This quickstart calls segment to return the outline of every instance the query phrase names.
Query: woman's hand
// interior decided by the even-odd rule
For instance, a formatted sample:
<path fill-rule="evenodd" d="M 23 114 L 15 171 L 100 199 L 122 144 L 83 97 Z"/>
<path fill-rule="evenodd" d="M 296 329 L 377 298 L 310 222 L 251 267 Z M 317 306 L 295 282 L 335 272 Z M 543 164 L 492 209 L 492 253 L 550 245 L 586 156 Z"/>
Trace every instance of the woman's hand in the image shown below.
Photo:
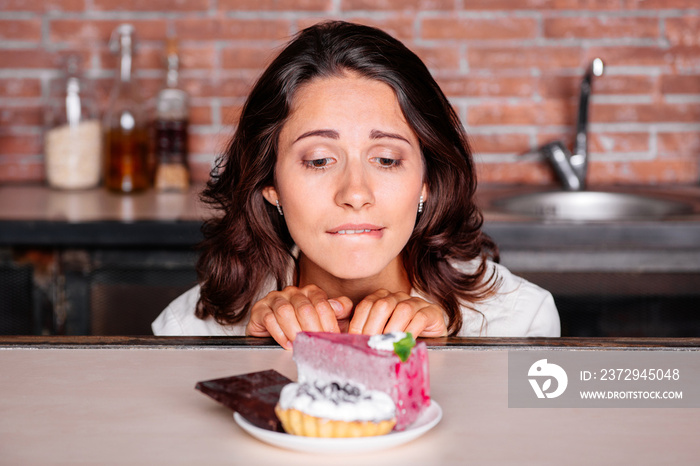
<path fill-rule="evenodd" d="M 402 292 L 392 293 L 386 290 L 378 290 L 361 301 L 355 308 L 354 314 L 349 324 L 348 333 L 365 334 L 378 334 L 396 331 L 410 332 L 414 337 L 436 337 L 448 335 L 444 311 L 440 306 L 430 303 L 419 297 L 414 297 Z"/>
<path fill-rule="evenodd" d="M 322 331 L 340 333 L 339 320 L 347 319 L 351 312 L 353 306 L 351 300 L 345 296 L 334 299 L 329 299 L 326 293 L 315 285 L 309 285 L 302 288 L 290 286 L 280 291 L 272 292 L 252 306 L 249 322 L 246 327 L 246 334 L 253 336 L 264 337 L 270 336 L 287 350 L 292 348 L 291 342 L 295 339 L 297 333 L 301 331 Z"/>

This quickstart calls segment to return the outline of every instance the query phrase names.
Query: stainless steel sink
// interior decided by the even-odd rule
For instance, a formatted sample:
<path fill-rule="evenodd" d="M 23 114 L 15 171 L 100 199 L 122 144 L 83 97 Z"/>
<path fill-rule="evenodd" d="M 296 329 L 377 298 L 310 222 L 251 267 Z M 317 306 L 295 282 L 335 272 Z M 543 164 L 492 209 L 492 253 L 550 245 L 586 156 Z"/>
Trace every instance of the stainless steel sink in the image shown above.
<path fill-rule="evenodd" d="M 597 191 L 556 191 L 552 192 L 540 192 L 515 195 L 494 200 L 492 204 L 493 208 L 507 213 L 534 217 L 549 220 L 576 221 L 652 220 L 673 216 L 693 213 L 693 209 L 691 205 L 678 201 L 643 195 L 624 193 Z"/>

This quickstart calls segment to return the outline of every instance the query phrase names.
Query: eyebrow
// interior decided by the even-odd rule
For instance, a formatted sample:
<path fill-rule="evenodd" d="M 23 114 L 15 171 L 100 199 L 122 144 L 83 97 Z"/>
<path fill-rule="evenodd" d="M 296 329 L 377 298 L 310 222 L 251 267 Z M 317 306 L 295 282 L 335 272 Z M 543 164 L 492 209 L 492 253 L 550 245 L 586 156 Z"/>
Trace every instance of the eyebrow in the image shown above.
<path fill-rule="evenodd" d="M 297 137 L 294 143 L 295 143 L 302 139 L 310 137 L 323 137 L 337 140 L 341 137 L 337 131 L 328 129 L 320 129 L 306 132 Z M 409 140 L 399 134 L 386 132 L 378 130 L 372 130 L 370 133 L 370 138 L 375 139 L 388 138 L 400 140 L 410 144 Z"/>
<path fill-rule="evenodd" d="M 295 139 L 294 143 L 295 143 L 302 139 L 315 136 L 323 137 L 333 139 L 339 139 L 339 133 L 334 130 L 323 129 L 318 130 L 314 130 L 304 133 Z"/>
<path fill-rule="evenodd" d="M 370 133 L 370 138 L 373 139 L 388 138 L 400 140 L 405 142 L 411 145 L 410 141 L 404 137 L 398 134 L 394 133 L 387 133 L 382 131 L 376 130 L 372 130 Z"/>

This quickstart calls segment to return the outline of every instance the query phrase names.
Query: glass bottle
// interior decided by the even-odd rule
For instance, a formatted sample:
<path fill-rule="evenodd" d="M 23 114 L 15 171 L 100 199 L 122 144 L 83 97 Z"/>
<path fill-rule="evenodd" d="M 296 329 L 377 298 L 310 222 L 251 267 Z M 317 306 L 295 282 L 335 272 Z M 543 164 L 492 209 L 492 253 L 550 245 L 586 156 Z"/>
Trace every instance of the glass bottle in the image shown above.
<path fill-rule="evenodd" d="M 157 164 L 155 176 L 155 187 L 160 190 L 184 191 L 189 187 L 190 178 L 187 164 L 188 148 L 188 96 L 186 92 L 178 87 L 179 73 L 179 64 L 178 45 L 176 40 L 171 38 L 167 42 L 166 52 L 167 62 L 167 71 L 166 86 L 158 93 L 156 105 L 156 117 L 154 123 L 155 142 L 154 146 Z"/>
<path fill-rule="evenodd" d="M 78 56 L 73 55 L 68 57 L 65 63 L 63 76 L 51 85 L 45 114 L 47 127 L 44 137 L 45 170 L 47 182 L 50 187 L 58 189 L 83 189 L 96 187 L 100 183 L 101 173 L 101 127 L 95 100 L 91 88 L 80 72 L 80 61 Z"/>
<path fill-rule="evenodd" d="M 104 118 L 105 136 L 105 184 L 108 189 L 126 193 L 144 190 L 150 186 L 151 175 L 148 163 L 148 133 L 144 106 L 139 94 L 139 89 L 132 76 L 133 37 L 134 27 L 129 24 L 122 24 L 116 28 L 110 41 L 110 47 L 113 52 L 120 54 L 120 72 L 113 88 Z"/>

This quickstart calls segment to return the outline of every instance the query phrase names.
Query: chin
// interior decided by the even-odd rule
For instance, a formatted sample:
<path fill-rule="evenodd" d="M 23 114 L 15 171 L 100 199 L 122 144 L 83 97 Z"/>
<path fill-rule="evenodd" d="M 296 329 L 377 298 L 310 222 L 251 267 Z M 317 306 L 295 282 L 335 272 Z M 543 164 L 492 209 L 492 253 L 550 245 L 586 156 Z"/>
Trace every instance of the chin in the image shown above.
<path fill-rule="evenodd" d="M 370 266 L 366 263 L 360 264 L 354 264 L 350 261 L 340 262 L 343 266 L 337 266 L 327 269 L 332 275 L 340 279 L 349 280 L 364 279 L 380 275 L 386 266 Z"/>

